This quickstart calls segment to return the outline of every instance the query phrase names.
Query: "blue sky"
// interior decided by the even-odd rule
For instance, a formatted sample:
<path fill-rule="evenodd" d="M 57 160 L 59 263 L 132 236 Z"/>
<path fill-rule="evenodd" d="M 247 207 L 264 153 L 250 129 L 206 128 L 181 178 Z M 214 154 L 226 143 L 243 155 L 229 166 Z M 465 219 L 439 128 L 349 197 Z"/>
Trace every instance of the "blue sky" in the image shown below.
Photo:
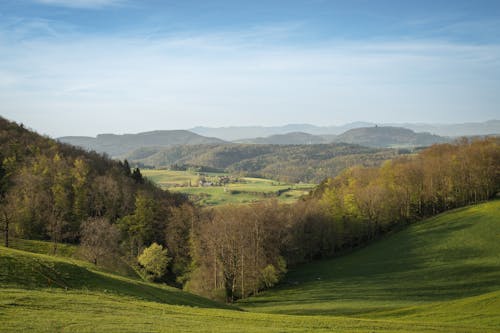
<path fill-rule="evenodd" d="M 47 0 L 13 0 L 0 2 L 0 114 L 51 136 L 74 135 L 94 135 L 98 133 L 127 133 L 158 129 L 190 128 L 195 126 L 278 125 L 290 123 L 310 123 L 320 125 L 336 125 L 359 120 L 378 122 L 430 122 L 449 123 L 500 119 L 500 1 L 379 1 L 359 0 L 221 1 Z"/>

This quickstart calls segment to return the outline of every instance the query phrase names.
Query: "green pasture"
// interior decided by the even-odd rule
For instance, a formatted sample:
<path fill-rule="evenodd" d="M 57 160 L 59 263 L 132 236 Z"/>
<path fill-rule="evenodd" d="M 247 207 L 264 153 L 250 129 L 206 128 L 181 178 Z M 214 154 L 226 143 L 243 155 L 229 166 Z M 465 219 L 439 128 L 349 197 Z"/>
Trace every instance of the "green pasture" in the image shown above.
<path fill-rule="evenodd" d="M 23 250 L 0 247 L 0 332 L 358 332 L 498 332 L 500 323 L 500 200 L 452 211 L 410 226 L 402 231 L 390 235 L 364 248 L 338 258 L 323 260 L 293 268 L 279 287 L 239 302 L 234 306 L 218 303 L 168 286 L 144 282 L 139 279 L 107 273 L 88 263 L 71 258 L 70 251 L 57 256 L 45 255 L 44 242 L 20 241 L 12 243 Z"/>
<path fill-rule="evenodd" d="M 291 269 L 284 282 L 278 288 L 264 292 L 257 296 L 239 302 L 238 305 L 246 310 L 279 314 L 344 316 L 359 318 L 398 320 L 414 320 L 444 323 L 460 323 L 471 326 L 500 327 L 500 200 L 489 203 L 458 209 L 410 226 L 404 230 L 387 236 L 373 244 L 343 257 L 319 261 Z"/>
<path fill-rule="evenodd" d="M 241 177 L 237 183 L 231 183 L 224 186 L 198 186 L 199 178 L 199 174 L 195 172 L 187 171 L 155 170 L 142 170 L 143 175 L 163 188 L 176 192 L 187 194 L 192 200 L 200 204 L 209 206 L 226 204 L 245 203 L 249 203 L 263 200 L 267 198 L 277 198 L 280 202 L 287 203 L 292 203 L 308 193 L 316 185 L 310 184 L 288 184 L 268 179 L 247 177 Z M 229 175 L 219 173 L 202 173 L 208 177 L 214 176 Z"/>

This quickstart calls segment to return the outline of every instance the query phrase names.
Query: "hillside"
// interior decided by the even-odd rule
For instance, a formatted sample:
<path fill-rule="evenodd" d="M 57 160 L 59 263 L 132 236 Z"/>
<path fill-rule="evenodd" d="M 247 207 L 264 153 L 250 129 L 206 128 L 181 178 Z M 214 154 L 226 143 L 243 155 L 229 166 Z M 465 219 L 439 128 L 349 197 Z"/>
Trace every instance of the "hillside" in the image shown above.
<path fill-rule="evenodd" d="M 219 144 L 225 141 L 216 138 L 206 137 L 184 130 L 162 130 L 132 134 L 125 134 L 121 135 L 111 134 L 99 134 L 96 138 L 76 136 L 60 137 L 59 141 L 83 148 L 87 150 L 93 150 L 100 153 L 105 153 L 113 157 L 117 157 L 139 148 L 146 147 L 165 147 L 179 145 Z"/>
<path fill-rule="evenodd" d="M 397 155 L 396 150 L 370 148 L 350 144 L 339 143 L 335 144 L 289 145 L 246 144 L 214 145 L 181 146 L 159 149 L 148 148 L 136 150 L 125 157 L 132 163 L 159 168 L 167 168 L 173 165 L 181 165 L 204 166 L 212 169 L 278 180 L 286 182 L 319 182 L 329 176 L 333 176 L 348 167 L 359 164 L 367 166 L 378 165 L 382 162 Z"/>
<path fill-rule="evenodd" d="M 332 141 L 327 141 L 324 137 L 310 134 L 302 132 L 290 132 L 292 133 L 280 134 L 273 135 L 266 137 L 261 137 L 253 139 L 237 140 L 236 143 L 266 144 L 289 145 L 300 145 L 317 144 L 328 143 Z"/>
<path fill-rule="evenodd" d="M 340 258 L 316 262 L 290 272 L 288 279 L 289 284 L 238 304 L 250 312 L 234 311 L 221 305 L 169 287 L 145 283 L 95 270 L 88 264 L 69 259 L 51 257 L 0 247 L 0 318 L 3 332 L 31 331 L 38 332 L 68 331 L 89 332 L 101 331 L 116 332 L 156 331 L 161 332 L 193 332 L 206 331 L 229 332 L 311 332 L 494 332 L 500 324 L 499 246 L 498 242 L 500 201 L 453 211 L 414 225 L 366 248 Z M 50 290 L 47 285 L 47 275 L 53 279 Z"/>
<path fill-rule="evenodd" d="M 500 327 L 500 243 L 498 239 L 500 232 L 500 200 L 454 210 L 415 224 L 402 231 L 386 237 L 371 245 L 339 258 L 320 261 L 302 266 L 290 271 L 285 282 L 277 289 L 268 291 L 238 303 L 244 308 L 250 311 L 285 314 L 345 316 L 361 318 L 449 323 L 462 327 L 490 327 Z"/>
<path fill-rule="evenodd" d="M 427 146 L 437 143 L 449 142 L 449 139 L 428 133 L 416 133 L 409 129 L 399 127 L 379 126 L 367 127 L 352 129 L 345 132 L 337 136 L 334 141 L 373 147 L 404 147 Z"/>
<path fill-rule="evenodd" d="M 97 269 L 93 264 L 69 258 L 44 255 L 4 247 L 0 247 L 0 287 L 8 289 L 41 289 L 54 288 L 69 291 L 103 292 L 107 294 L 131 297 L 141 300 L 145 300 L 168 304 L 187 305 L 191 306 L 217 308 L 229 308 L 223 304 L 217 303 L 192 294 L 186 293 L 174 288 L 163 285 L 144 282 L 140 280 L 108 273 Z"/>

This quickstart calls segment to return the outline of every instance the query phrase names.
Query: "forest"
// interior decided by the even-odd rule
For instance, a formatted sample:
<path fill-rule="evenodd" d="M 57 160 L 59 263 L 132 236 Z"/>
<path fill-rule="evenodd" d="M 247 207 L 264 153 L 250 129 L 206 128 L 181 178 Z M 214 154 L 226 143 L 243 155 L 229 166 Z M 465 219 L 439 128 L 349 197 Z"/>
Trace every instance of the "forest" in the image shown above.
<path fill-rule="evenodd" d="M 209 171 L 224 171 L 242 176 L 267 178 L 285 182 L 295 183 L 302 182 L 320 182 L 327 177 L 335 176 L 347 167 L 356 165 L 373 166 L 380 165 L 383 161 L 397 156 L 402 153 L 408 153 L 408 149 L 393 149 L 373 148 L 344 143 L 323 144 L 284 145 L 276 144 L 222 144 L 186 145 L 163 148 L 155 148 L 147 147 L 138 149 L 124 156 L 132 164 L 149 168 L 172 168 L 178 166 L 202 167 Z"/>
<path fill-rule="evenodd" d="M 415 154 L 397 157 L 378 166 L 366 167 L 356 166 L 348 168 L 333 178 L 327 178 L 306 197 L 293 204 L 280 204 L 274 199 L 252 204 L 203 208 L 195 206 L 184 196 L 160 189 L 143 177 L 139 169 L 131 169 L 128 162 L 112 160 L 105 156 L 70 146 L 39 135 L 15 123 L 0 118 L 0 197 L 1 229 L 6 247 L 11 238 L 50 240 L 56 253 L 61 243 L 80 244 L 80 255 L 96 265 L 111 265 L 123 260 L 147 279 L 179 286 L 189 291 L 215 299 L 233 302 L 275 285 L 283 279 L 288 267 L 320 258 L 330 257 L 363 246 L 389 232 L 403 226 L 450 209 L 493 199 L 500 189 L 500 147 L 498 138 L 464 139 L 452 143 L 434 145 Z"/>

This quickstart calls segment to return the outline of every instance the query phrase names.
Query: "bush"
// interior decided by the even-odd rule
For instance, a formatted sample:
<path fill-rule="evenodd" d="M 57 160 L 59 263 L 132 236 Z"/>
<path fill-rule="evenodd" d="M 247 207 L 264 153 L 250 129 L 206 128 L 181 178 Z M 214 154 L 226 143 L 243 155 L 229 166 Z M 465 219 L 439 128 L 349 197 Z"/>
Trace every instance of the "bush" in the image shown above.
<path fill-rule="evenodd" d="M 154 243 L 144 250 L 140 256 L 139 254 L 138 260 L 139 264 L 143 267 L 147 279 L 152 281 L 161 278 L 165 273 L 170 259 L 168 256 L 168 249 L 163 249 L 162 245 L 156 244 L 158 243 Z"/>

